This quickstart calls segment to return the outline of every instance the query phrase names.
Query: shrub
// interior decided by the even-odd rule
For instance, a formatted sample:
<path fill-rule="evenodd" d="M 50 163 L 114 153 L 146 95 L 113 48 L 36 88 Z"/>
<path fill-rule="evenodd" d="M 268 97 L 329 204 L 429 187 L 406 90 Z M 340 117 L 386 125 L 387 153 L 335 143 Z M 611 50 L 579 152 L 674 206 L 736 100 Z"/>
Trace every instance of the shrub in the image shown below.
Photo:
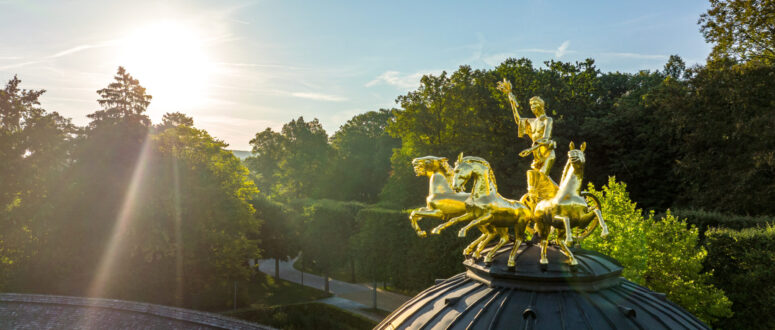
<path fill-rule="evenodd" d="M 715 325 L 721 328 L 734 329 L 775 328 L 775 263 L 775 226 L 768 225 L 765 227 L 749 228 L 739 231 L 728 229 L 712 229 L 707 232 L 706 243 L 709 252 L 706 262 L 707 267 L 714 270 L 713 283 L 726 292 L 733 303 L 732 308 L 734 317 L 720 321 Z"/>
<path fill-rule="evenodd" d="M 341 329 L 345 330 L 366 329 L 371 329 L 377 324 L 369 319 L 335 307 L 320 303 L 309 303 L 249 309 L 232 312 L 224 313 L 225 315 L 281 329 Z"/>
<path fill-rule="evenodd" d="M 630 199 L 624 183 L 619 183 L 612 177 L 602 191 L 597 191 L 591 184 L 589 190 L 601 199 L 604 218 L 610 230 L 610 236 L 604 240 L 595 233 L 584 241 L 584 247 L 610 256 L 621 262 L 624 267 L 623 276 L 632 281 L 656 291 L 665 293 L 670 300 L 682 306 L 699 318 L 708 323 L 731 315 L 730 302 L 721 290 L 711 283 L 711 273 L 702 273 L 703 262 L 708 252 L 699 244 L 698 231 L 694 225 L 687 228 L 686 222 L 677 218 L 669 212 L 658 221 L 652 212 L 645 219 L 642 213 Z"/>
<path fill-rule="evenodd" d="M 470 231 L 468 239 L 464 240 L 457 237 L 457 230 L 450 228 L 438 235 L 431 235 L 425 238 L 419 238 L 409 223 L 408 212 L 375 208 L 368 208 L 360 211 L 358 215 L 358 221 L 361 225 L 361 230 L 353 239 L 352 243 L 356 248 L 359 264 L 366 277 L 388 282 L 400 290 L 418 291 L 430 286 L 436 278 L 445 278 L 464 271 L 462 253 L 462 248 L 476 235 L 480 234 L 474 230 Z M 421 226 L 428 228 L 439 224 L 439 220 L 427 219 L 421 222 Z"/>
<path fill-rule="evenodd" d="M 746 228 L 761 226 L 775 223 L 775 217 L 760 216 L 756 217 L 743 215 L 733 215 L 701 210 L 683 209 L 677 209 L 672 211 L 674 215 L 680 218 L 685 218 L 688 224 L 695 225 L 699 230 L 701 240 L 705 236 L 705 232 L 711 228 L 726 228 L 738 230 Z"/>

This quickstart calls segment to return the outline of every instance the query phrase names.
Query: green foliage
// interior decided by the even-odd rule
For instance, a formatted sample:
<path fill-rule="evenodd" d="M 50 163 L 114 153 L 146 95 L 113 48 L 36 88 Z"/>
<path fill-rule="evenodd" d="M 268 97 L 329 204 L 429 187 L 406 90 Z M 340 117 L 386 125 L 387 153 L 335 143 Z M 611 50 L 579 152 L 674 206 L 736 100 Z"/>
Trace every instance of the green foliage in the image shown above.
<path fill-rule="evenodd" d="M 431 285 L 435 279 L 448 277 L 463 271 L 462 260 L 462 251 L 466 243 L 479 234 L 472 231 L 467 240 L 458 238 L 455 230 L 447 230 L 439 236 L 435 235 L 422 239 L 418 238 L 416 234 L 409 224 L 408 212 L 375 208 L 365 208 L 358 213 L 358 222 L 362 225 L 360 230 L 351 241 L 355 248 L 358 264 L 365 278 L 391 283 L 395 288 L 411 291 L 419 291 Z"/>
<path fill-rule="evenodd" d="M 329 185 L 326 198 L 342 200 L 354 200 L 369 203 L 375 202 L 390 173 L 390 157 L 394 149 L 399 146 L 399 140 L 391 137 L 386 131 L 387 124 L 394 119 L 396 110 L 387 110 L 383 109 L 379 111 L 372 111 L 357 115 L 345 123 L 331 138 L 331 145 L 335 153 L 329 166 L 333 169 L 331 179 L 324 183 Z"/>
<path fill-rule="evenodd" d="M 727 329 L 770 329 L 775 328 L 775 320 L 772 316 L 775 312 L 775 227 L 769 225 L 765 227 L 749 228 L 739 231 L 728 229 L 712 229 L 707 232 L 706 244 L 709 252 L 706 262 L 707 267 L 714 270 L 713 283 L 726 292 L 732 302 L 733 318 L 718 321 L 714 326 Z"/>
<path fill-rule="evenodd" d="M 668 299 L 682 306 L 699 318 L 709 323 L 731 315 L 730 307 L 731 303 L 722 290 L 714 286 L 711 279 L 712 274 L 703 272 L 703 262 L 708 252 L 699 244 L 698 230 L 693 226 L 688 229 L 685 221 L 679 219 L 669 213 L 661 219 L 655 219 L 652 211 L 645 219 L 640 209 L 630 200 L 625 184 L 617 182 L 612 177 L 602 191 L 597 191 L 590 184 L 590 191 L 600 198 L 603 208 L 603 214 L 610 231 L 610 236 L 604 239 L 594 234 L 585 240 L 583 246 L 610 256 L 621 262 L 624 267 L 623 276 L 632 281 L 658 292 L 663 292 L 667 294 Z"/>
<path fill-rule="evenodd" d="M 351 275 L 354 281 L 355 272 L 352 246 L 348 244 L 352 236 L 359 230 L 356 220 L 357 213 L 365 205 L 355 202 L 341 202 L 330 200 L 311 200 L 302 207 L 305 220 L 303 226 L 302 243 L 305 265 L 326 275 L 330 274 L 338 267 L 349 264 L 351 269 Z"/>
<path fill-rule="evenodd" d="M 67 164 L 67 156 L 72 148 L 72 136 L 77 129 L 66 119 L 55 112 L 50 113 L 40 107 L 39 98 L 44 92 L 43 90 L 26 90 L 20 88 L 21 80 L 14 76 L 0 92 L 0 229 L 0 291 L 4 286 L 6 280 L 29 258 L 37 252 L 37 242 L 44 237 L 45 226 L 42 221 L 56 212 L 51 203 L 51 196 Z"/>
<path fill-rule="evenodd" d="M 100 96 L 98 102 L 103 109 L 88 115 L 89 118 L 93 120 L 90 126 L 114 123 L 121 121 L 132 121 L 140 123 L 146 126 L 150 126 L 150 120 L 144 113 L 149 105 L 152 98 L 151 95 L 147 95 L 145 88 L 140 85 L 138 80 L 133 78 L 123 67 L 119 66 L 117 73 L 114 77 L 114 81 L 105 88 L 97 91 Z"/>
<path fill-rule="evenodd" d="M 715 59 L 731 58 L 742 61 L 754 60 L 769 63 L 775 63 L 775 39 L 772 35 L 775 31 L 775 1 L 769 0 L 710 0 L 710 8 L 706 13 L 702 14 L 698 22 L 701 26 L 701 30 L 707 42 L 715 43 L 710 58 Z"/>
<path fill-rule="evenodd" d="M 688 224 L 698 227 L 701 239 L 705 237 L 706 231 L 712 228 L 724 228 L 738 230 L 751 227 L 764 226 L 775 223 L 775 219 L 771 216 L 759 216 L 759 217 L 719 213 L 710 211 L 685 209 L 676 209 L 671 212 L 675 216 L 686 220 Z"/>
<path fill-rule="evenodd" d="M 756 215 L 775 214 L 775 203 L 770 202 L 775 198 L 775 130 L 770 129 L 775 125 L 775 90 L 769 86 L 775 75 L 775 67 L 758 65 L 711 66 L 693 71 L 686 93 L 675 93 L 672 104 L 685 104 L 672 112 L 668 128 L 673 130 L 677 137 L 678 154 L 675 160 L 674 170 L 682 191 L 678 196 L 675 207 L 697 208 L 728 213 Z"/>
<path fill-rule="evenodd" d="M 299 214 L 292 209 L 280 203 L 272 201 L 261 195 L 256 195 L 251 202 L 252 206 L 256 209 L 255 218 L 262 222 L 259 238 L 263 257 L 284 260 L 289 260 L 291 257 L 296 256 L 300 248 L 300 244 L 301 218 Z"/>
<path fill-rule="evenodd" d="M 286 200 L 321 196 L 323 192 L 322 185 L 323 180 L 329 176 L 329 159 L 331 151 L 326 133 L 317 119 L 306 123 L 302 117 L 283 125 L 281 132 L 275 132 L 268 128 L 256 134 L 255 138 L 250 141 L 256 156 L 246 159 L 246 164 L 256 175 L 256 181 L 260 189 L 274 196 Z"/>
<path fill-rule="evenodd" d="M 314 302 L 310 303 L 260 308 L 254 308 L 232 312 L 225 313 L 225 315 L 242 319 L 280 329 L 340 329 L 345 330 L 366 329 L 370 329 L 376 326 L 376 322 L 356 314 L 326 304 Z"/>

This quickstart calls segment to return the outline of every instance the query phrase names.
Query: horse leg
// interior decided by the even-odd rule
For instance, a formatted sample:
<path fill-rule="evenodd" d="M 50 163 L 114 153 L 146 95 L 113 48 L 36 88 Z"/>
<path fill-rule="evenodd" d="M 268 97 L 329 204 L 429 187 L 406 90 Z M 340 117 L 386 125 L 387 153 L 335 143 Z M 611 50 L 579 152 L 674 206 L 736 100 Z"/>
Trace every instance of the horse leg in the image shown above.
<path fill-rule="evenodd" d="M 486 237 L 481 241 L 478 243 L 472 255 L 473 258 L 477 259 L 481 257 L 481 253 L 484 248 L 496 235 L 496 232 L 494 228 L 491 227 L 486 229 L 488 233 Z M 478 227 L 480 228 L 480 229 L 488 227 L 488 226 L 483 225 Z"/>
<path fill-rule="evenodd" d="M 609 235 L 609 231 L 607 226 L 603 218 L 601 210 L 597 209 L 594 210 L 594 211 L 597 218 L 601 227 L 601 237 L 605 237 Z"/>
<path fill-rule="evenodd" d="M 473 227 L 479 225 L 483 222 L 492 218 L 492 214 L 488 213 L 472 221 L 467 225 L 460 230 L 458 234 L 458 237 L 465 237 L 468 230 Z"/>
<path fill-rule="evenodd" d="M 558 232 L 558 237 L 556 240 L 561 249 L 561 251 L 569 258 L 570 266 L 574 266 L 578 265 L 578 262 L 573 254 L 565 243 L 560 238 L 559 234 Z"/>
<path fill-rule="evenodd" d="M 463 255 L 466 256 L 472 253 L 476 248 L 479 244 L 481 242 L 487 238 L 488 236 L 492 234 L 489 229 L 485 226 L 480 226 L 479 228 L 482 233 L 482 235 L 467 246 L 463 251 Z"/>
<path fill-rule="evenodd" d="M 472 219 L 475 217 L 472 213 L 466 213 L 462 215 L 454 218 L 453 218 L 446 222 L 441 224 L 433 229 L 430 234 L 436 234 L 436 235 L 440 234 L 441 230 L 453 225 L 458 222 L 465 221 Z"/>
<path fill-rule="evenodd" d="M 420 208 L 413 211 L 409 216 L 413 227 L 417 233 L 419 237 L 426 237 L 427 233 L 418 226 L 418 221 L 424 217 L 443 218 L 444 215 L 442 211 L 437 209 L 431 209 L 427 207 L 423 207 L 425 208 Z"/>
<path fill-rule="evenodd" d="M 559 215 L 554 217 L 555 220 L 559 220 L 563 222 L 565 230 L 565 236 L 566 236 L 564 244 L 568 245 L 572 245 L 573 243 L 572 233 L 570 219 L 569 217 L 559 216 Z M 558 238 L 559 240 L 559 235 Z"/>
<path fill-rule="evenodd" d="M 488 253 L 485 257 L 484 261 L 487 265 L 487 263 L 491 263 L 498 250 L 509 241 L 508 228 L 496 228 L 496 230 L 500 236 L 500 240 L 498 242 Z"/>
<path fill-rule="evenodd" d="M 525 230 L 528 226 L 529 221 L 526 216 L 523 220 L 517 220 L 514 227 L 515 231 L 515 240 L 514 245 L 509 255 L 507 267 L 511 268 L 515 267 L 515 261 L 517 252 L 522 242 L 525 238 L 524 234 Z"/>
<path fill-rule="evenodd" d="M 536 226 L 541 237 L 540 243 L 541 247 L 540 262 L 541 265 L 547 265 L 548 261 L 547 254 L 548 238 L 550 234 L 551 226 L 540 222 L 535 225 Z"/>

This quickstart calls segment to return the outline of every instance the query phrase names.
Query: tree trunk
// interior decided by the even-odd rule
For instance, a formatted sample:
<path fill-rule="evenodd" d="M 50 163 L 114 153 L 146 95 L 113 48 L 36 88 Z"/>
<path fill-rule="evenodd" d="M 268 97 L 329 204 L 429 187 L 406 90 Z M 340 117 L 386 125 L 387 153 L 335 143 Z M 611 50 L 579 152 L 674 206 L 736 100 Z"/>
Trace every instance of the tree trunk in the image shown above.
<path fill-rule="evenodd" d="M 351 257 L 350 259 L 351 277 L 351 282 L 354 283 L 356 282 L 356 276 L 355 269 L 354 258 Z"/>
<path fill-rule="evenodd" d="M 375 280 L 374 279 L 373 286 L 373 301 L 372 308 L 376 310 L 377 308 L 377 288 L 378 282 Z"/>

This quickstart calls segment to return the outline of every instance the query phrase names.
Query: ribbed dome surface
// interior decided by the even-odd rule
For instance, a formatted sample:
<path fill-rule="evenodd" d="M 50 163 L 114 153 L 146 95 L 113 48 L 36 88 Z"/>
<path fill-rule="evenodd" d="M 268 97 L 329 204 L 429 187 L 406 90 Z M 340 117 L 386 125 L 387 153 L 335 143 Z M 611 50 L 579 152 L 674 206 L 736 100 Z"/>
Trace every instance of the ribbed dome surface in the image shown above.
<path fill-rule="evenodd" d="M 506 260 L 510 246 L 501 249 L 491 266 L 469 259 L 464 262 L 467 271 L 442 281 L 420 293 L 400 307 L 378 325 L 378 329 L 500 329 L 508 328 L 531 329 L 705 329 L 709 328 L 682 308 L 666 300 L 663 295 L 639 286 L 620 277 L 622 266 L 614 260 L 598 253 L 584 250 L 574 250 L 579 266 L 571 268 L 567 263 L 567 258 L 555 247 L 550 245 L 547 252 L 550 263 L 546 268 L 539 267 L 540 247 L 533 245 L 521 245 L 515 271 L 506 268 Z"/>

